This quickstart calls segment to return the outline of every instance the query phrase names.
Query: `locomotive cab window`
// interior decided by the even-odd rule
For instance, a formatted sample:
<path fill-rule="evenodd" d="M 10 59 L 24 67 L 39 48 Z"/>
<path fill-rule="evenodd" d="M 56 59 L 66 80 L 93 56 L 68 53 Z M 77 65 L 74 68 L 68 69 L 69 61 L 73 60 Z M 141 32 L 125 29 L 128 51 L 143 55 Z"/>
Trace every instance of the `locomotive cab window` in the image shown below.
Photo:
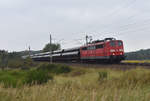
<path fill-rule="evenodd" d="M 124 44 L 120 41 L 118 41 L 118 46 L 122 46 Z"/>
<path fill-rule="evenodd" d="M 95 46 L 90 46 L 86 49 L 90 50 L 94 50 L 95 48 Z"/>
<path fill-rule="evenodd" d="M 110 46 L 115 47 L 113 46 L 117 46 L 116 45 L 115 41 L 111 41 L 110 44 Z"/>
<path fill-rule="evenodd" d="M 83 47 L 85 48 L 82 48 L 82 50 L 87 50 L 87 47 Z"/>
<path fill-rule="evenodd" d="M 96 45 L 96 49 L 104 48 L 104 45 L 102 44 L 100 45 Z"/>

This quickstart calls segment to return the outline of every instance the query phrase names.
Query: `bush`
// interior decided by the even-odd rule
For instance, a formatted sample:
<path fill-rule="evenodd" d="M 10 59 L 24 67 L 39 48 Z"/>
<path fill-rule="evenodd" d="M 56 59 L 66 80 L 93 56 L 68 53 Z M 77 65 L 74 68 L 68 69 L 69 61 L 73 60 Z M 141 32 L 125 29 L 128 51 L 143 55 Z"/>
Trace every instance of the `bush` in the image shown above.
<path fill-rule="evenodd" d="M 25 68 L 29 68 L 33 66 L 34 66 L 34 64 L 33 60 L 29 57 L 27 57 L 24 61 L 24 66 Z"/>
<path fill-rule="evenodd" d="M 0 71 L 0 82 L 4 84 L 4 87 L 16 87 L 21 86 L 25 84 L 30 84 L 28 85 L 37 84 L 42 84 L 48 82 L 48 80 L 52 80 L 53 78 L 53 76 L 48 73 L 52 73 L 57 74 L 63 73 L 67 73 L 71 71 L 71 68 L 65 65 L 48 64 L 47 64 L 43 64 L 41 65 L 36 69 L 24 71 L 22 70 L 8 70 Z"/>
<path fill-rule="evenodd" d="M 69 66 L 63 65 L 49 64 L 41 64 L 38 68 L 38 70 L 45 70 L 51 73 L 58 74 L 64 73 L 68 73 L 71 72 L 71 68 Z"/>
<path fill-rule="evenodd" d="M 67 73 L 71 72 L 71 68 L 69 66 L 63 65 L 58 66 L 55 70 L 55 71 L 57 74 L 62 73 Z"/>
<path fill-rule="evenodd" d="M 8 71 L 10 70 L 0 71 L 0 81 L 4 86 L 4 87 L 8 88 L 9 87 L 14 87 L 12 88 L 23 86 L 21 85 L 28 84 L 30 85 L 35 84 L 41 84 L 45 83 L 49 80 L 51 80 L 54 78 L 46 71 L 42 70 L 38 70 L 34 69 L 35 70 L 26 71 L 18 70 L 14 70 Z"/>
<path fill-rule="evenodd" d="M 22 61 L 16 60 L 10 60 L 8 63 L 8 67 L 11 68 L 20 68 L 24 65 Z"/>
<path fill-rule="evenodd" d="M 106 79 L 107 79 L 108 75 L 108 73 L 104 71 L 103 72 L 99 72 L 99 79 L 100 81 Z"/>
<path fill-rule="evenodd" d="M 10 75 L 3 75 L 0 79 L 0 83 L 1 81 L 4 85 L 4 87 L 16 87 L 17 85 L 17 80 Z"/>
<path fill-rule="evenodd" d="M 45 83 L 49 80 L 52 80 L 54 78 L 50 75 L 49 75 L 47 71 L 43 70 L 32 70 L 28 72 L 25 79 L 25 83 L 30 85 L 35 84 L 41 84 Z"/>
<path fill-rule="evenodd" d="M 3 83 L 4 87 L 7 87 L 5 88 L 10 87 L 14 87 L 12 88 L 18 87 L 22 85 L 23 85 L 25 76 L 26 73 L 22 71 L 18 70 L 3 70 L 5 71 L 0 71 L 0 82 Z"/>

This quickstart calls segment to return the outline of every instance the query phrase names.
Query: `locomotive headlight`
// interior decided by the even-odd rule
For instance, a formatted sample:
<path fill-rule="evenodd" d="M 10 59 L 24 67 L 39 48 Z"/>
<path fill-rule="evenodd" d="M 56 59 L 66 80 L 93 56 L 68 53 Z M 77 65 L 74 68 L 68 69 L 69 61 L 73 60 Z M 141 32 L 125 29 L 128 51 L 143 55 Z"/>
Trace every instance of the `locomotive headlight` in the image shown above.
<path fill-rule="evenodd" d="M 110 52 L 115 52 L 115 50 L 113 49 L 111 49 Z"/>
<path fill-rule="evenodd" d="M 123 52 L 123 49 L 119 49 L 119 51 Z"/>
<path fill-rule="evenodd" d="M 111 54 L 114 55 L 115 55 L 115 53 Z"/>

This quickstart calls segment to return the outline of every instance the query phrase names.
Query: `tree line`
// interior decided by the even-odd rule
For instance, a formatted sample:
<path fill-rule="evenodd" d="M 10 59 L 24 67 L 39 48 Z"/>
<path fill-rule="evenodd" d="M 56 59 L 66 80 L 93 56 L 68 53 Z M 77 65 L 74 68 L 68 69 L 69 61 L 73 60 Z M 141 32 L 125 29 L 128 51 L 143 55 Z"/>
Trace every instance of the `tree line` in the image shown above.
<path fill-rule="evenodd" d="M 150 49 L 146 49 L 144 50 L 142 49 L 138 51 L 125 53 L 127 61 L 128 60 L 150 60 Z"/>
<path fill-rule="evenodd" d="M 35 54 L 43 52 L 46 52 L 53 51 L 61 49 L 61 48 L 60 44 L 53 44 L 49 45 L 51 44 L 46 44 L 44 48 L 42 50 L 36 51 L 31 51 L 29 52 L 28 50 L 19 52 L 9 52 L 5 50 L 0 50 L 0 68 L 7 68 L 5 67 L 14 68 L 20 68 L 20 67 L 24 68 L 28 67 L 27 68 L 33 65 L 34 65 L 32 59 L 28 58 L 24 60 L 23 58 L 22 60 L 22 56 L 28 55 L 31 54 Z"/>

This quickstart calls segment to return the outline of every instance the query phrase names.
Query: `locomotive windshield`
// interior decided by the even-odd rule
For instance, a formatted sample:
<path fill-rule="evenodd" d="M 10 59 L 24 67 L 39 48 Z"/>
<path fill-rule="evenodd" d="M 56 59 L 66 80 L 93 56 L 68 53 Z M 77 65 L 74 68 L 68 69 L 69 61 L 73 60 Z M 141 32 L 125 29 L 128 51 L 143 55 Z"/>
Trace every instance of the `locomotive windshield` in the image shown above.
<path fill-rule="evenodd" d="M 82 50 L 87 50 L 87 47 L 83 47 Z"/>
<path fill-rule="evenodd" d="M 115 46 L 122 46 L 124 44 L 120 41 L 116 42 L 117 41 L 111 41 L 110 44 L 110 46 L 114 47 Z"/>
<path fill-rule="evenodd" d="M 113 46 L 117 46 L 116 45 L 115 41 L 111 41 L 110 44 L 110 46 L 115 47 Z"/>
<path fill-rule="evenodd" d="M 118 46 L 122 46 L 124 44 L 120 41 L 118 41 Z"/>

